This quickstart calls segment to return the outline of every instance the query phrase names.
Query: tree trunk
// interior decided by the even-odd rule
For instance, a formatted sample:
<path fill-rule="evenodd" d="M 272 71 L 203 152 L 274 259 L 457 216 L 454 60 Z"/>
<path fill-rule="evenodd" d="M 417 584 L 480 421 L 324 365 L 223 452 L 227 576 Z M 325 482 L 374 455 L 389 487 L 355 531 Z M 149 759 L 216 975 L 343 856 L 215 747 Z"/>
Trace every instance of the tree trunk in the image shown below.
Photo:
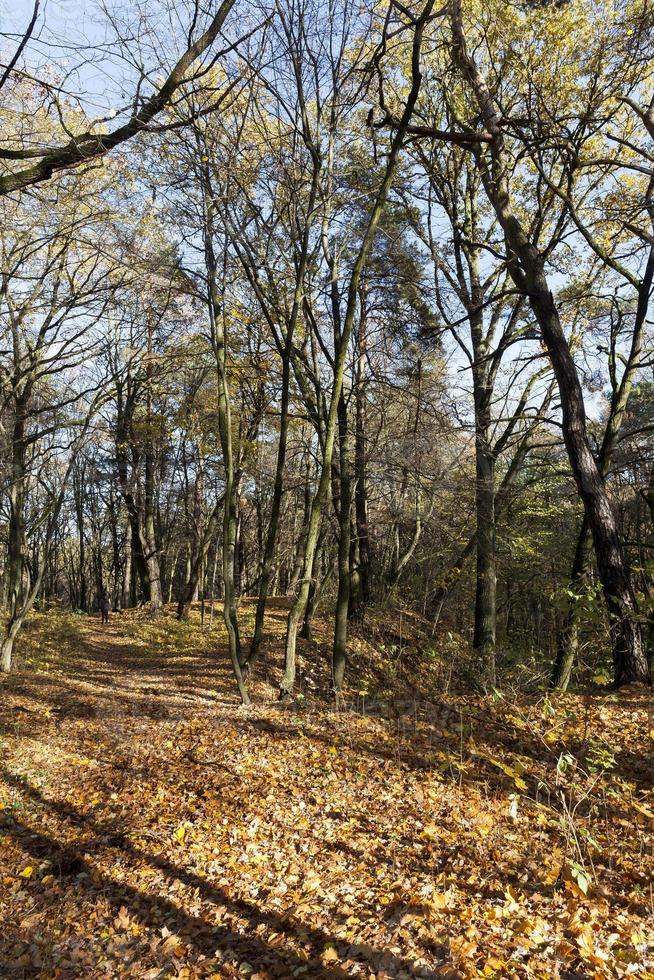
<path fill-rule="evenodd" d="M 131 526 L 128 520 L 125 530 L 124 537 L 124 567 L 121 594 L 121 608 L 125 609 L 130 607 L 133 601 L 132 592 L 132 539 Z"/>
<path fill-rule="evenodd" d="M 86 492 L 85 481 L 85 470 L 83 465 L 75 470 L 73 480 L 73 491 L 79 541 L 79 585 L 77 603 L 80 610 L 87 611 L 88 606 L 87 593 L 85 524 L 84 517 L 84 496 Z"/>
<path fill-rule="evenodd" d="M 139 525 L 138 517 L 136 517 L 136 525 L 131 521 L 131 529 L 132 551 L 134 566 L 136 570 L 141 591 L 140 602 L 149 602 L 151 594 L 149 566 L 146 557 Z M 136 591 L 136 582 L 133 582 L 134 593 Z"/>
<path fill-rule="evenodd" d="M 293 510 L 293 532 L 292 536 L 294 555 L 290 574 L 286 576 L 285 583 L 282 591 L 286 594 L 292 593 L 296 590 L 301 576 L 309 525 L 312 499 L 312 484 L 314 475 L 311 456 L 307 452 L 303 496 L 303 508 L 301 524 L 299 534 L 297 534 L 297 505 Z"/>
<path fill-rule="evenodd" d="M 189 515 L 188 498 L 188 492 L 185 498 L 186 517 L 190 524 L 190 540 L 187 544 L 185 551 L 185 575 L 182 590 L 182 596 L 178 604 L 178 618 L 187 619 L 191 603 L 197 601 L 199 597 L 199 571 L 194 572 L 198 565 L 203 547 L 203 527 L 204 465 L 201 454 L 198 448 L 196 476 L 193 487 L 193 502 L 192 513 Z M 184 608 L 184 615 L 180 612 Z"/>
<path fill-rule="evenodd" d="M 9 517 L 7 563 L 7 595 L 8 611 L 10 620 L 20 607 L 23 591 L 24 546 L 25 540 L 25 502 L 26 480 L 26 418 L 27 402 L 17 398 L 12 432 L 11 465 L 11 483 L 9 489 Z M 9 665 L 11 661 L 11 646 L 7 655 Z"/>
<path fill-rule="evenodd" d="M 619 385 L 614 379 L 610 410 L 597 460 L 600 475 L 605 480 L 618 441 L 636 373 L 641 363 L 642 343 L 654 273 L 654 247 L 652 247 L 638 291 L 638 299 L 630 349 Z M 568 687 L 578 650 L 579 625 L 578 620 L 578 604 L 572 601 L 564 626 L 558 637 L 557 654 L 550 681 L 550 688 L 564 690 Z M 574 595 L 580 595 L 591 560 L 588 547 L 589 531 L 588 518 L 584 516 L 579 534 L 570 576 L 570 589 Z"/>
<path fill-rule="evenodd" d="M 350 453 L 350 438 L 348 428 L 347 407 L 343 392 L 340 394 L 338 415 L 339 441 L 339 500 L 338 521 L 339 527 L 338 550 L 338 583 L 336 603 L 334 636 L 332 656 L 332 683 L 335 699 L 338 705 L 341 699 L 346 664 L 348 616 L 351 586 L 351 546 L 352 477 Z"/>
<path fill-rule="evenodd" d="M 202 563 L 206 558 L 220 526 L 220 517 L 224 502 L 224 495 L 217 500 L 208 519 L 202 538 L 199 550 L 195 556 L 188 575 L 183 594 L 178 603 L 177 616 L 179 620 L 187 620 L 194 597 L 198 594 Z"/>
<path fill-rule="evenodd" d="M 112 485 L 110 485 L 109 506 L 109 513 L 111 525 L 112 555 L 113 601 L 114 607 L 119 611 L 122 607 L 122 593 L 120 577 L 121 566 L 118 530 L 119 509 L 116 505 L 116 501 Z"/>
<path fill-rule="evenodd" d="M 290 345 L 292 341 L 292 333 L 289 328 L 287 332 L 287 342 L 282 361 L 282 382 L 279 437 L 270 517 L 267 530 L 259 583 L 259 590 L 256 609 L 254 633 L 247 662 L 248 668 L 252 666 L 259 656 L 263 632 L 266 605 L 272 576 L 275 551 L 279 527 L 283 490 L 283 479 L 286 460 L 290 386 Z"/>
<path fill-rule="evenodd" d="M 363 287 L 360 294 L 360 315 L 359 332 L 357 340 L 357 355 L 355 383 L 355 510 L 358 559 L 358 584 L 359 588 L 356 605 L 356 615 L 359 620 L 363 618 L 365 607 L 369 604 L 371 596 L 371 559 L 368 523 L 367 475 L 366 458 L 366 408 L 365 373 L 367 346 L 367 320 L 366 291 Z"/>
<path fill-rule="evenodd" d="M 539 322 L 557 380 L 561 399 L 564 439 L 574 476 L 592 534 L 599 575 L 607 606 L 616 686 L 633 682 L 650 682 L 650 675 L 627 564 L 615 520 L 604 483 L 588 440 L 582 390 L 572 356 L 561 326 L 552 295 L 548 289 L 540 260 L 534 266 L 529 265 L 530 302 Z"/>
<path fill-rule="evenodd" d="M 155 463 L 153 451 L 148 445 L 145 455 L 145 467 L 144 520 L 142 532 L 143 541 L 142 546 L 145 556 L 148 574 L 150 609 L 154 615 L 159 615 L 163 608 L 163 599 L 159 555 L 159 550 L 157 545 L 155 523 Z"/>
<path fill-rule="evenodd" d="M 472 281 L 470 319 L 470 328 L 474 360 L 472 366 L 475 419 L 475 452 L 476 474 L 475 494 L 476 516 L 476 578 L 473 647 L 479 658 L 483 687 L 496 685 L 496 668 L 495 659 L 497 614 L 496 599 L 496 505 L 495 458 L 492 443 L 492 403 L 493 391 L 482 310 L 483 290 L 479 283 L 478 254 L 472 251 L 469 259 Z"/>
<path fill-rule="evenodd" d="M 401 118 L 392 140 L 386 164 L 386 170 L 371 210 L 367 226 L 351 271 L 345 313 L 339 346 L 335 357 L 333 386 L 325 428 L 323 448 L 323 458 L 318 486 L 312 503 L 302 575 L 299 589 L 288 616 L 285 652 L 285 669 L 279 693 L 283 698 L 292 692 L 295 681 L 297 632 L 306 608 L 313 572 L 315 554 L 322 511 L 329 489 L 338 408 L 343 382 L 347 354 L 353 326 L 361 276 L 394 176 L 407 128 L 415 107 L 421 85 L 420 56 L 424 27 L 431 14 L 433 3 L 428 1 L 415 23 L 411 55 L 412 83 Z"/>
<path fill-rule="evenodd" d="M 577 658 L 579 643 L 579 619 L 577 600 L 582 592 L 590 564 L 589 527 L 587 519 L 584 515 L 578 535 L 570 577 L 570 605 L 557 641 L 557 652 L 550 680 L 550 689 L 567 690 L 571 679 L 573 668 Z"/>
<path fill-rule="evenodd" d="M 528 299 L 537 320 L 555 375 L 560 396 L 563 436 L 575 481 L 584 506 L 593 539 L 598 569 L 609 616 L 615 685 L 637 681 L 650 683 L 650 675 L 627 564 L 610 502 L 588 438 L 583 394 L 576 366 L 562 327 L 556 306 L 547 280 L 543 258 L 532 243 L 512 209 L 508 179 L 509 168 L 505 152 L 501 116 L 486 80 L 467 50 L 462 17 L 460 0 L 455 0 L 451 8 L 453 36 L 453 56 L 467 77 L 475 94 L 484 124 L 491 136 L 490 159 L 482 162 L 481 175 L 487 195 L 503 230 L 509 259 L 509 272 L 516 286 Z"/>
<path fill-rule="evenodd" d="M 203 191 L 205 210 L 204 248 L 208 283 L 208 305 L 212 346 L 215 360 L 219 391 L 218 414 L 218 425 L 224 466 L 225 482 L 222 533 L 222 567 L 224 598 L 223 615 L 228 637 L 229 654 L 241 701 L 245 706 L 251 702 L 242 672 L 242 656 L 234 587 L 237 525 L 237 498 L 238 482 L 235 475 L 233 448 L 230 394 L 227 371 L 227 341 L 224 315 L 217 280 L 217 267 L 214 249 L 214 227 L 215 205 L 212 194 L 208 166 L 204 172 Z"/>
<path fill-rule="evenodd" d="M 0 646 L 0 672 L 6 673 L 10 673 L 12 667 L 13 649 L 15 634 L 10 634 L 3 636 Z"/>
<path fill-rule="evenodd" d="M 487 446 L 486 440 L 478 436 L 477 442 L 476 481 L 477 549 L 473 647 L 479 658 L 485 684 L 496 686 L 495 654 L 496 634 L 496 615 L 495 494 L 494 459 Z"/>

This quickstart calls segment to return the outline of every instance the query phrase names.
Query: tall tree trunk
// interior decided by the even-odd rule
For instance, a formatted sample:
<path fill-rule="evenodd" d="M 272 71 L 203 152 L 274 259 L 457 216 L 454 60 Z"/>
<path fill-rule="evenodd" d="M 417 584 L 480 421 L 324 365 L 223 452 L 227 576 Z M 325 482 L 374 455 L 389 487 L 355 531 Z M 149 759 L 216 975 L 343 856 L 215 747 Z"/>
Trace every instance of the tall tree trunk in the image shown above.
<path fill-rule="evenodd" d="M 109 513 L 112 547 L 112 569 L 113 591 L 113 602 L 116 609 L 121 610 L 122 606 L 121 569 L 120 550 L 118 534 L 119 508 L 117 504 L 112 483 L 110 484 L 109 501 Z"/>
<path fill-rule="evenodd" d="M 20 612 L 23 601 L 23 579 L 25 532 L 26 453 L 26 423 L 27 399 L 18 398 L 15 404 L 14 424 L 12 430 L 11 459 L 11 482 L 9 490 L 9 518 L 7 564 L 7 588 L 8 616 L 0 646 L 0 671 L 7 673 L 11 670 L 14 641 L 22 622 Z"/>
<path fill-rule="evenodd" d="M 198 592 L 203 560 L 205 561 L 212 544 L 222 523 L 221 517 L 224 504 L 224 495 L 221 495 L 212 509 L 202 536 L 199 549 L 193 560 L 183 593 L 178 603 L 177 616 L 179 620 L 187 620 L 194 597 Z"/>
<path fill-rule="evenodd" d="M 86 435 L 94 410 L 90 408 L 81 430 L 76 445 L 70 449 L 70 458 L 62 479 L 59 491 L 46 507 L 48 515 L 43 532 L 43 544 L 32 574 L 30 584 L 25 596 L 15 603 L 11 609 L 0 645 L 0 671 L 7 673 L 11 670 L 13 648 L 16 637 L 38 597 L 49 562 L 51 548 L 56 538 L 57 526 L 67 484 L 80 447 Z M 22 460 L 24 469 L 25 455 L 19 452 L 17 456 L 18 463 Z M 25 442 L 22 437 L 16 444 L 25 448 Z"/>
<path fill-rule="evenodd" d="M 293 531 L 292 540 L 294 544 L 292 566 L 283 590 L 285 594 L 293 593 L 297 587 L 301 576 L 308 532 L 312 499 L 312 486 L 314 477 L 312 456 L 307 452 L 303 493 L 303 507 L 301 525 L 297 535 L 297 504 L 293 510 Z"/>
<path fill-rule="evenodd" d="M 289 346 L 292 342 L 292 333 L 287 330 L 287 347 L 282 358 L 282 382 L 279 437 L 270 517 L 267 530 L 259 583 L 259 590 L 256 609 L 254 633 L 247 661 L 248 668 L 252 666 L 258 658 L 262 640 L 266 605 L 271 583 L 276 544 L 278 535 L 283 491 L 283 480 L 286 458 L 288 429 L 291 359 Z"/>
<path fill-rule="evenodd" d="M 633 682 L 650 682 L 649 669 L 628 568 L 617 526 L 604 483 L 588 439 L 583 395 L 576 368 L 558 316 L 552 295 L 548 288 L 540 258 L 533 255 L 531 246 L 521 261 L 527 271 L 526 275 L 531 304 L 537 317 L 558 383 L 561 402 L 564 440 L 579 493 L 583 502 L 593 539 L 598 570 L 607 606 L 616 685 Z"/>
<path fill-rule="evenodd" d="M 306 272 L 309 259 L 310 234 L 322 162 L 319 154 L 313 154 L 312 179 L 305 224 L 302 235 L 299 259 L 297 266 L 292 306 L 287 322 L 283 348 L 281 352 L 282 366 L 282 377 L 279 437 L 271 509 L 259 583 L 259 591 L 255 619 L 255 628 L 247 665 L 254 663 L 258 656 L 262 637 L 266 603 L 272 574 L 275 549 L 278 533 L 283 491 L 283 478 L 287 451 L 292 357 L 295 333 L 304 298 Z"/>
<path fill-rule="evenodd" d="M 84 496 L 86 492 L 85 481 L 85 470 L 82 466 L 74 472 L 73 485 L 73 491 L 79 543 L 78 555 L 79 561 L 79 585 L 77 603 L 80 610 L 86 611 L 88 607 L 87 600 L 86 557 L 85 525 L 84 516 Z"/>
<path fill-rule="evenodd" d="M 335 615 L 335 623 L 332 656 L 332 683 L 334 695 L 338 705 L 341 699 L 346 662 L 348 617 L 351 585 L 351 546 L 352 479 L 350 450 L 350 439 L 345 396 L 341 390 L 338 414 L 339 444 L 339 498 L 338 521 L 339 530 L 338 545 L 338 582 Z"/>
<path fill-rule="evenodd" d="M 212 345 L 217 371 L 219 395 L 218 408 L 218 425 L 223 458 L 225 483 L 222 531 L 222 565 L 224 600 L 223 612 L 228 638 L 228 647 L 233 670 L 242 704 L 248 705 L 250 700 L 242 670 L 242 656 L 235 593 L 235 567 L 237 524 L 237 500 L 238 482 L 235 472 L 233 450 L 230 391 L 227 372 L 227 342 L 224 311 L 217 280 L 217 267 L 214 249 L 214 223 L 216 207 L 211 189 L 208 165 L 203 174 L 203 192 L 205 211 L 204 247 L 208 286 L 208 305 Z"/>
<path fill-rule="evenodd" d="M 477 525 L 476 548 L 476 580 L 473 647 L 479 657 L 485 684 L 496 685 L 495 649 L 496 637 L 496 598 L 495 515 L 495 462 L 485 439 L 478 439 L 476 466 L 476 505 Z"/>
<path fill-rule="evenodd" d="M 163 600 L 159 554 L 159 550 L 157 542 L 155 518 L 155 478 L 156 464 L 152 447 L 148 446 L 145 453 L 144 517 L 142 532 L 142 543 L 148 574 L 150 609 L 154 615 L 160 614 L 163 608 Z"/>
<path fill-rule="evenodd" d="M 49 553 L 63 496 L 63 489 L 57 501 L 52 514 L 46 525 L 44 545 L 38 566 L 32 579 L 29 590 L 19 605 L 15 607 L 6 625 L 0 644 L 0 672 L 7 673 L 11 672 L 13 649 L 16 638 L 35 602 L 42 584 L 44 573 L 48 563 Z M 70 471 L 70 466 L 64 478 L 65 484 Z"/>
<path fill-rule="evenodd" d="M 235 582 L 235 593 L 239 597 L 247 594 L 247 557 L 246 553 L 242 510 L 241 506 L 240 489 L 236 489 L 236 499 L 235 504 L 237 517 L 236 530 Z"/>
<path fill-rule="evenodd" d="M 184 597 L 190 595 L 190 602 L 197 601 L 199 596 L 199 575 L 196 576 L 193 584 L 191 587 L 191 578 L 194 569 L 201 560 L 201 554 L 203 547 L 203 509 L 204 487 L 204 462 L 198 448 L 196 476 L 193 489 L 193 501 L 191 539 L 187 554 L 186 567 L 186 578 L 183 590 Z"/>
<path fill-rule="evenodd" d="M 360 291 L 360 316 L 355 374 L 355 509 L 358 567 L 358 583 L 359 589 L 355 608 L 357 618 L 363 618 L 365 607 L 369 604 L 371 596 L 371 558 L 368 519 L 368 499 L 366 453 L 366 395 L 365 380 L 367 345 L 367 305 L 365 284 Z"/>
<path fill-rule="evenodd" d="M 242 703 L 249 704 L 249 697 L 241 669 L 242 661 L 240 637 L 235 594 L 235 568 L 237 528 L 236 483 L 234 470 L 229 393 L 226 370 L 224 322 L 222 312 L 217 307 L 215 295 L 212 300 L 214 312 L 212 328 L 215 354 L 219 377 L 219 427 L 225 474 L 225 500 L 223 514 L 222 541 L 222 567 L 224 598 L 224 619 L 228 635 L 229 651 Z"/>
<path fill-rule="evenodd" d="M 508 180 L 509 169 L 505 152 L 501 116 L 487 82 L 467 50 L 463 25 L 460 0 L 454 0 L 451 8 L 454 57 L 468 79 L 477 99 L 483 122 L 491 137 L 490 159 L 480 159 L 481 173 L 487 195 L 503 230 L 509 258 L 509 271 L 517 288 L 527 296 L 538 323 L 556 378 L 560 396 L 563 436 L 575 481 L 584 506 L 593 539 L 599 575 L 608 611 L 614 668 L 615 685 L 637 681 L 650 683 L 650 676 L 629 571 L 609 498 L 588 438 L 583 394 L 576 366 L 562 327 L 545 272 L 544 260 L 512 210 Z"/>
<path fill-rule="evenodd" d="M 574 558 L 570 575 L 570 604 L 563 627 L 560 632 L 557 644 L 557 653 L 550 681 L 550 688 L 564 691 L 568 688 L 577 656 L 579 644 L 579 620 L 577 601 L 583 590 L 591 559 L 588 520 L 584 515 L 577 539 Z"/>
<path fill-rule="evenodd" d="M 470 258 L 472 285 L 472 308 L 469 314 L 474 361 L 472 367 L 475 415 L 476 511 L 476 577 L 473 648 L 479 657 L 484 686 L 496 684 L 496 667 L 495 658 L 497 617 L 496 596 L 496 504 L 495 459 L 491 438 L 493 386 L 490 377 L 490 365 L 485 337 L 482 308 L 483 292 L 479 284 L 478 256 L 475 251 Z"/>
<path fill-rule="evenodd" d="M 364 235 L 352 268 L 347 295 L 346 308 L 339 346 L 335 357 L 333 386 L 325 428 L 323 448 L 323 458 L 317 490 L 312 503 L 301 582 L 296 598 L 289 611 L 285 649 L 285 669 L 280 688 L 281 696 L 291 695 L 295 681 L 297 633 L 306 609 L 313 572 L 315 554 L 322 512 L 329 489 L 338 407 L 343 383 L 346 359 L 355 316 L 361 275 L 393 180 L 407 128 L 415 107 L 421 85 L 420 58 L 424 29 L 433 9 L 433 0 L 428 0 L 415 23 L 411 57 L 412 83 L 401 118 L 391 142 L 385 173 L 372 208 Z"/>
<path fill-rule="evenodd" d="M 601 476 L 605 480 L 619 438 L 637 370 L 640 366 L 644 331 L 654 276 L 654 248 L 652 246 L 638 291 L 638 296 L 631 345 L 620 382 L 614 377 L 615 365 L 612 369 L 613 391 L 609 413 L 597 461 Z M 578 602 L 572 601 L 557 642 L 557 653 L 550 680 L 550 689 L 567 690 L 578 651 L 579 639 Z M 570 576 L 570 589 L 574 597 L 581 594 L 591 561 L 589 550 L 589 519 L 584 515 L 580 529 Z M 614 352 L 613 363 L 617 360 Z"/>
<path fill-rule="evenodd" d="M 133 562 L 131 525 L 128 518 L 125 529 L 123 542 L 124 554 L 124 559 L 121 595 L 121 608 L 125 609 L 130 607 L 133 601 L 132 590 L 132 568 Z"/>
<path fill-rule="evenodd" d="M 11 448 L 11 483 L 9 489 L 9 514 L 7 568 L 7 599 L 10 621 L 19 608 L 22 600 L 25 533 L 26 452 L 26 416 L 27 404 L 20 399 L 16 401 Z M 11 662 L 11 646 L 7 656 Z"/>
<path fill-rule="evenodd" d="M 320 580 L 322 571 L 322 581 L 324 585 L 325 575 L 325 565 L 324 546 L 330 530 L 329 522 L 323 521 L 320 528 L 316 549 L 314 564 L 316 571 L 311 582 L 302 625 L 300 633 L 301 637 L 308 642 L 313 642 L 313 621 L 320 592 Z"/>
<path fill-rule="evenodd" d="M 142 601 L 149 602 L 151 593 L 150 584 L 150 571 L 147 559 L 147 547 L 144 540 L 144 517 L 130 480 L 127 447 L 132 446 L 132 466 L 135 479 L 139 466 L 139 459 L 136 453 L 136 443 L 132 431 L 132 419 L 135 406 L 136 395 L 129 377 L 126 382 L 118 382 L 116 386 L 116 406 L 117 412 L 115 436 L 116 465 L 119 485 L 127 512 L 133 570 L 135 570 L 140 584 Z M 136 580 L 130 573 L 130 605 L 136 605 Z"/>
<path fill-rule="evenodd" d="M 130 514 L 130 521 L 133 563 L 136 570 L 141 591 L 140 602 L 149 602 L 151 597 L 150 580 L 150 573 L 143 542 L 143 537 L 140 525 L 140 520 L 138 514 L 133 519 Z M 134 594 L 136 591 L 136 582 L 133 581 Z"/>

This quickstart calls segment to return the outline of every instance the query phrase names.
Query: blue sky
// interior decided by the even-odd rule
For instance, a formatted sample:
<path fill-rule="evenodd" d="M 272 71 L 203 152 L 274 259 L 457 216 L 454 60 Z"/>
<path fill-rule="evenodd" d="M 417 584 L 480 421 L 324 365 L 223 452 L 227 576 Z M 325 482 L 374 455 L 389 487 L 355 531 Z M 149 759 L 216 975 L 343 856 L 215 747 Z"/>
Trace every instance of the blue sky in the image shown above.
<path fill-rule="evenodd" d="M 105 29 L 95 0 L 42 0 L 36 29 L 29 47 L 29 62 L 33 66 L 40 61 L 53 61 L 63 70 L 72 70 L 84 59 L 84 48 L 102 41 Z M 72 89 L 85 96 L 86 108 L 90 113 L 102 111 L 107 107 L 107 96 L 111 99 L 112 79 L 117 79 L 119 74 L 106 58 L 96 58 L 96 64 L 86 64 L 73 84 L 66 84 L 68 92 Z M 33 0 L 0 0 L 0 31 L 3 36 L 1 46 L 4 61 L 8 52 L 15 50 L 17 39 L 14 35 L 22 35 L 30 21 L 33 10 Z"/>

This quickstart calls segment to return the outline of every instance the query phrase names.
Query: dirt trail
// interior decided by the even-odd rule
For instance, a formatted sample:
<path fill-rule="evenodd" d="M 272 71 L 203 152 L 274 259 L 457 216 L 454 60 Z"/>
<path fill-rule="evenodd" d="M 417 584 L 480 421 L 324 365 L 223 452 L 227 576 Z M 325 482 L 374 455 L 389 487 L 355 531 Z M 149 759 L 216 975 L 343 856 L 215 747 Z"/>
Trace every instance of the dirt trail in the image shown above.
<path fill-rule="evenodd" d="M 256 707 L 244 712 L 237 704 L 220 631 L 136 617 L 113 617 L 108 627 L 81 617 L 37 618 L 25 636 L 18 672 L 2 681 L 0 778 L 0 978 L 84 978 L 307 977 L 652 977 L 649 881 L 652 877 L 651 778 L 647 697 L 636 691 L 616 698 L 564 698 L 551 714 L 529 700 L 511 704 L 452 698 L 452 711 L 439 720 L 392 720 L 335 714 L 316 703 L 284 711 L 273 702 L 285 610 L 272 609 L 267 645 L 274 657 L 265 659 L 255 686 Z M 556 789 L 576 808 L 575 825 L 566 827 Z M 592 769 L 610 741 L 615 769 Z M 564 752 L 574 753 L 574 766 L 559 774 L 558 761 Z M 574 867 L 588 873 L 587 894 L 580 888 Z"/>

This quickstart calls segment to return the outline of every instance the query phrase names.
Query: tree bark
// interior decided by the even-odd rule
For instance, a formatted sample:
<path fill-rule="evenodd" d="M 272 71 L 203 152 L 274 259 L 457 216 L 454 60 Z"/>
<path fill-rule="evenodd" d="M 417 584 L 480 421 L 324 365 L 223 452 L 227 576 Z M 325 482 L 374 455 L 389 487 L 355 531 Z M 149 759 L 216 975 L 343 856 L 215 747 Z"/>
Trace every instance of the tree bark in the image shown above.
<path fill-rule="evenodd" d="M 224 313 L 217 281 L 217 267 L 214 249 L 214 218 L 216 209 L 212 194 L 208 166 L 203 173 L 203 192 L 205 211 L 204 246 L 208 286 L 208 306 L 212 344 L 217 372 L 219 392 L 218 424 L 224 467 L 225 486 L 222 531 L 222 567 L 224 596 L 223 615 L 228 637 L 229 654 L 240 697 L 243 704 L 248 705 L 250 700 L 242 669 L 242 655 L 235 595 L 235 567 L 237 524 L 237 495 L 238 483 L 235 472 L 233 450 L 230 391 L 227 373 L 227 342 Z"/>
<path fill-rule="evenodd" d="M 475 456 L 476 476 L 475 493 L 476 515 L 476 576 L 473 647 L 478 656 L 483 677 L 482 686 L 496 686 L 496 634 L 497 614 L 496 591 L 496 510 L 495 455 L 492 443 L 492 409 L 493 385 L 491 377 L 491 362 L 488 357 L 488 344 L 485 338 L 482 307 L 483 293 L 480 284 L 478 255 L 475 250 L 469 257 L 471 277 L 471 302 L 469 314 L 473 356 L 472 370 L 475 417 Z"/>
<path fill-rule="evenodd" d="M 614 377 L 616 356 L 614 350 L 612 368 L 613 390 L 610 409 L 597 461 L 601 476 L 605 480 L 617 444 L 637 371 L 640 366 L 644 331 L 654 275 L 654 246 L 650 251 L 642 279 L 638 287 L 636 313 L 630 349 L 620 382 Z M 567 690 L 578 651 L 579 639 L 578 604 L 573 599 L 564 626 L 559 635 L 557 646 L 557 653 L 550 680 L 550 689 Z M 570 576 L 570 589 L 574 597 L 580 595 L 591 561 L 588 545 L 589 531 L 588 517 L 584 516 L 580 529 Z"/>
<path fill-rule="evenodd" d="M 12 429 L 11 460 L 11 482 L 9 490 L 9 514 L 7 572 L 7 595 L 8 611 L 10 619 L 15 615 L 21 604 L 23 581 L 25 531 L 26 454 L 26 422 L 27 402 L 26 398 L 18 398 L 15 403 L 14 422 Z M 11 646 L 7 655 L 11 662 Z"/>
<path fill-rule="evenodd" d="M 579 643 L 579 617 L 577 607 L 577 599 L 581 595 L 590 564 L 589 525 L 586 516 L 584 516 L 578 535 L 570 577 L 570 606 L 557 642 L 557 653 L 550 680 L 550 689 L 567 690 L 570 682 L 574 665 L 577 658 Z"/>
<path fill-rule="evenodd" d="M 496 535 L 495 512 L 495 461 L 484 440 L 479 438 L 476 463 L 476 505 L 477 523 L 476 546 L 476 579 L 473 648 L 478 654 L 485 684 L 492 686 L 496 684 L 495 646 L 496 642 L 496 568 L 495 541 Z"/>
<path fill-rule="evenodd" d="M 365 284 L 360 291 L 360 312 L 359 331 L 357 339 L 357 355 L 355 377 L 355 509 L 358 567 L 358 594 L 356 598 L 356 617 L 362 619 L 366 608 L 371 598 L 371 557 L 368 518 L 368 499 L 366 449 L 366 408 L 365 375 L 367 348 L 367 304 Z"/>
<path fill-rule="evenodd" d="M 221 515 L 225 498 L 223 493 L 216 503 L 208 519 L 199 550 L 193 560 L 182 597 L 179 601 L 177 611 L 177 617 L 181 620 L 187 620 L 194 597 L 198 591 L 203 562 L 206 558 L 216 536 L 218 529 L 221 525 Z"/>
<path fill-rule="evenodd" d="M 478 151 L 482 177 L 487 195 L 503 230 L 509 259 L 509 272 L 515 284 L 527 297 L 538 323 L 557 381 L 561 404 L 563 437 L 574 477 L 592 533 L 599 574 L 608 611 L 614 669 L 615 686 L 632 682 L 651 682 L 628 566 L 607 492 L 588 439 L 583 393 L 576 366 L 562 327 L 554 299 L 545 272 L 544 259 L 532 243 L 512 209 L 508 181 L 509 168 L 505 152 L 501 116 L 487 83 L 466 48 L 460 0 L 452 0 L 453 54 L 468 80 L 477 100 L 482 119 L 491 138 L 489 160 Z"/>
<path fill-rule="evenodd" d="M 338 408 L 343 382 L 346 358 L 353 326 L 361 275 L 392 183 L 407 127 L 417 101 L 421 80 L 419 64 L 424 27 L 430 15 L 433 3 L 429 0 L 416 22 L 412 52 L 412 84 L 400 122 L 392 140 L 384 176 L 371 211 L 367 226 L 351 272 L 343 328 L 335 358 L 333 386 L 324 435 L 323 458 L 318 486 L 312 503 L 302 577 L 297 595 L 288 616 L 285 652 L 285 669 L 280 688 L 280 697 L 291 695 L 295 683 L 297 633 L 306 608 L 313 574 L 314 560 L 322 511 L 329 489 Z"/>
<path fill-rule="evenodd" d="M 293 335 L 289 327 L 287 334 L 286 347 L 282 361 L 282 382 L 279 437 L 270 517 L 266 534 L 255 617 L 254 633 L 247 661 L 248 669 L 258 660 L 262 640 L 266 605 L 271 583 L 275 550 L 278 534 L 282 501 L 287 444 L 290 388 L 290 346 Z"/>
<path fill-rule="evenodd" d="M 352 479 L 350 450 L 350 440 L 346 400 L 341 390 L 338 413 L 339 447 L 339 497 L 338 520 L 339 531 L 338 542 L 338 582 L 336 602 L 334 637 L 332 655 L 332 683 L 335 700 L 338 706 L 341 699 L 346 664 L 348 616 L 351 586 L 351 546 Z"/>

